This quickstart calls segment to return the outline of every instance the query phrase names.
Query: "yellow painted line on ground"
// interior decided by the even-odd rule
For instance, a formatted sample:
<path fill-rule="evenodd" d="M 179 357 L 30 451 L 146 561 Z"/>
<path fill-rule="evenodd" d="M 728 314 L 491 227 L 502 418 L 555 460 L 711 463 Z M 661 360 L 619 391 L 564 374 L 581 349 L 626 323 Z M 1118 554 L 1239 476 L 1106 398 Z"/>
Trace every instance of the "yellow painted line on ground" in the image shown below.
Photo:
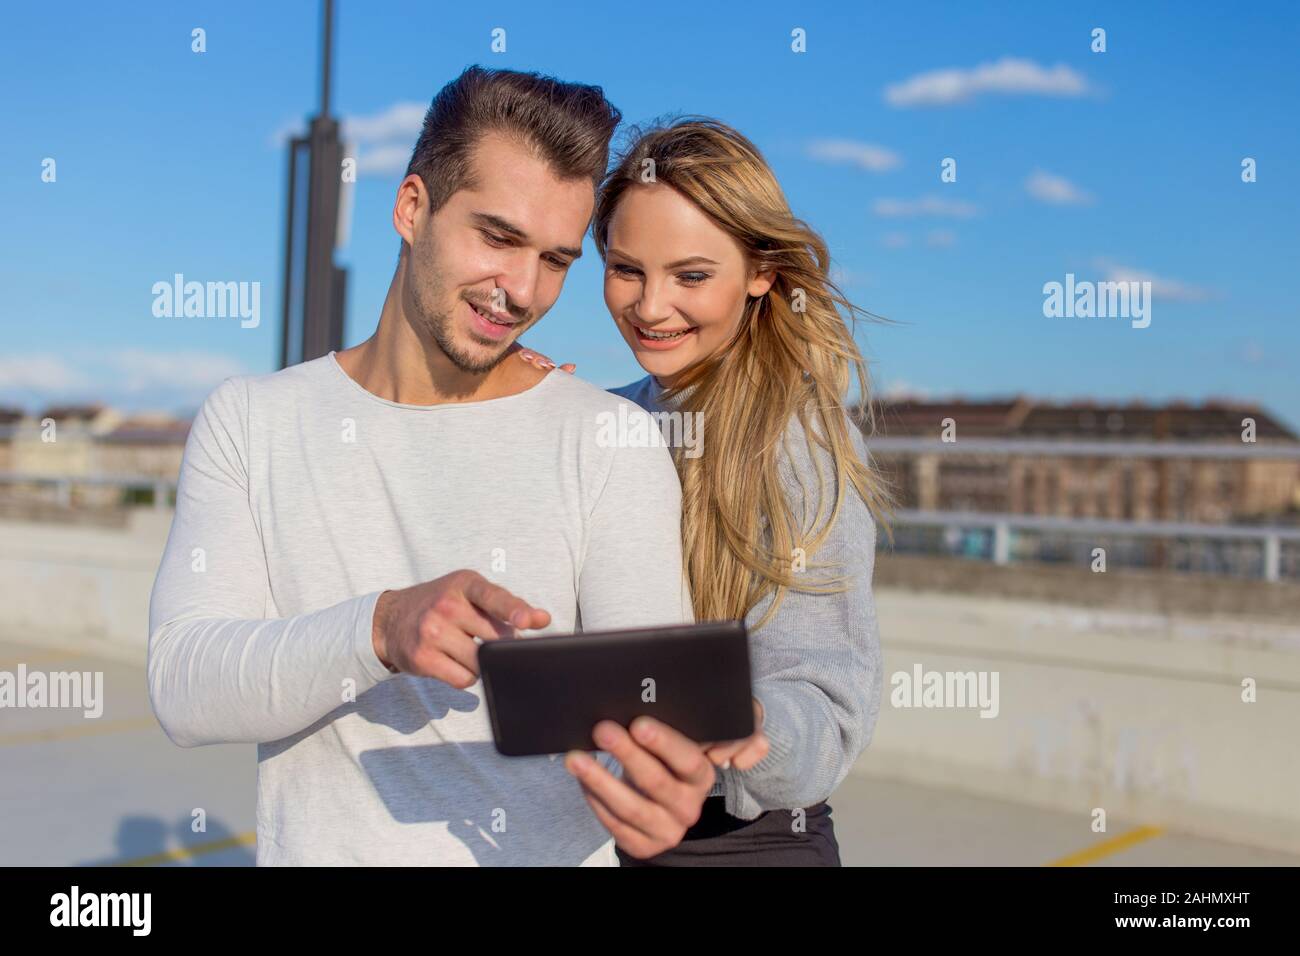
<path fill-rule="evenodd" d="M 144 730 L 150 728 L 161 729 L 155 717 L 142 717 L 112 721 L 107 721 L 86 719 L 83 723 L 70 726 L 58 727 L 0 736 L 0 746 L 6 746 L 50 742 L 87 736 Z"/>
<path fill-rule="evenodd" d="M 1054 861 L 1046 866 L 1078 866 L 1087 864 L 1163 834 L 1163 828 L 1151 826 L 1142 826 L 1086 849 Z M 154 866 L 183 860 L 240 846 L 256 846 L 256 832 L 249 832 L 234 837 L 210 843 L 169 851 L 111 865 L 120 866 Z"/>
<path fill-rule="evenodd" d="M 256 846 L 256 832 L 249 832 L 226 839 L 165 852 L 110 865 L 126 867 L 155 866 L 171 862 L 175 862 L 240 846 Z"/>
<path fill-rule="evenodd" d="M 39 651 L 27 657 L 0 660 L 0 670 L 9 670 L 14 669 L 20 664 L 25 664 L 28 672 L 50 662 L 86 657 L 90 656 L 84 652 L 64 651 L 41 651 L 34 649 Z"/>
<path fill-rule="evenodd" d="M 1164 828 L 1153 826 L 1141 826 L 1120 835 L 1059 859 L 1045 865 L 1053 867 L 1076 866 L 1086 865 L 1163 834 Z"/>

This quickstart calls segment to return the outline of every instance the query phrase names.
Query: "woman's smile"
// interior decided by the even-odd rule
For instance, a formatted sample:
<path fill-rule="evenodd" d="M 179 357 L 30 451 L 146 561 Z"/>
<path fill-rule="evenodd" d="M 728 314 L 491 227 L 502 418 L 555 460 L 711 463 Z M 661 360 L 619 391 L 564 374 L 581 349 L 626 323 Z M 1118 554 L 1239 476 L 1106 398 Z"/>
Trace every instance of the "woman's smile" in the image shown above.
<path fill-rule="evenodd" d="M 697 327 L 688 326 L 671 329 L 660 329 L 643 326 L 633 323 L 628 323 L 635 331 L 638 343 L 644 347 L 657 350 L 665 350 L 677 348 L 686 341 L 694 337 Z"/>

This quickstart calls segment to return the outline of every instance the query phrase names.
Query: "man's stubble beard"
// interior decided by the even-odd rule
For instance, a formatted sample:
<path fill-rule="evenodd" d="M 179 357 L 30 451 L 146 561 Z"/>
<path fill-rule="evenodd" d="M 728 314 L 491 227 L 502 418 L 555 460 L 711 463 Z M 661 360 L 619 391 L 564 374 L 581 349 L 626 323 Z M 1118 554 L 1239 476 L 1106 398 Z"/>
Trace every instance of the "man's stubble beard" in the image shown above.
<path fill-rule="evenodd" d="M 475 342 L 489 349 L 499 345 L 501 352 L 487 359 L 478 358 L 461 348 L 455 341 L 454 320 L 451 315 L 439 310 L 436 304 L 446 300 L 447 290 L 442 273 L 433 262 L 437 252 L 419 269 L 411 268 L 411 289 L 414 315 L 412 319 L 417 335 L 423 340 L 431 339 L 459 371 L 471 374 L 482 374 L 490 371 L 507 357 L 509 347 L 522 331 L 512 338 L 501 343 L 488 342 L 474 337 Z M 414 256 L 413 248 L 409 254 Z M 456 303 L 464 300 L 457 298 Z"/>

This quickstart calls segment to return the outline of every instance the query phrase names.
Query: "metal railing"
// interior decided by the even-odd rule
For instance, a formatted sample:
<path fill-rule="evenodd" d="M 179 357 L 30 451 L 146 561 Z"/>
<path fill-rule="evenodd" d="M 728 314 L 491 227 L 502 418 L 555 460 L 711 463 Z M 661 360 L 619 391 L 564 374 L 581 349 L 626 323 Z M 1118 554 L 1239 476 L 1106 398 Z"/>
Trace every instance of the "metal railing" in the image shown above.
<path fill-rule="evenodd" d="M 1267 459 L 1300 460 L 1300 442 L 1267 440 L 1263 442 L 1175 441 L 1019 439 L 966 438 L 950 441 L 926 437 L 877 435 L 869 439 L 868 446 L 871 452 L 958 455 L 984 455 L 1010 457 L 1174 458 L 1179 459 Z"/>
<path fill-rule="evenodd" d="M 1068 518 L 975 512 L 900 510 L 894 513 L 892 524 L 895 540 L 893 551 L 904 553 L 961 555 L 1003 565 L 1018 561 L 1088 561 L 1097 547 L 1105 549 L 1107 560 L 1120 566 L 1161 567 L 1255 578 L 1273 582 L 1300 578 L 1300 528 L 1262 527 L 1174 522 Z"/>
<path fill-rule="evenodd" d="M 0 485 L 30 485 L 53 488 L 56 503 L 64 507 L 70 507 L 72 503 L 72 490 L 78 486 L 103 487 L 116 487 L 124 492 L 148 490 L 152 492 L 152 507 L 165 510 L 174 503 L 177 480 L 135 475 L 89 475 L 85 476 L 51 475 L 0 472 Z"/>
<path fill-rule="evenodd" d="M 1063 518 L 1021 514 L 905 510 L 896 512 L 895 527 L 902 530 L 903 552 L 962 554 L 1004 564 L 1017 560 L 1079 561 L 1086 557 L 1083 544 L 1106 541 L 1115 545 L 1106 551 L 1126 566 L 1165 567 L 1271 580 L 1300 579 L 1300 528 L 1199 524 L 1182 522 Z M 1246 460 L 1300 461 L 1300 441 L 1270 438 L 1259 442 L 1210 441 L 1088 440 L 973 438 L 950 441 L 920 436 L 873 436 L 867 444 L 873 454 L 890 455 L 983 456 L 1004 459 L 1046 457 L 1081 457 L 1119 459 Z M 939 530 L 942 536 L 911 533 Z"/>
<path fill-rule="evenodd" d="M 962 555 L 1003 565 L 1018 561 L 1085 561 L 1096 547 L 1106 547 L 1108 559 L 1119 565 L 1141 567 L 1168 566 L 1272 581 L 1300 579 L 1300 528 L 1218 525 L 1180 522 L 1083 519 L 1014 514 L 961 511 L 926 511 L 907 509 L 895 511 L 891 524 L 895 538 L 894 550 L 903 553 Z M 164 510 L 173 504 L 177 480 L 147 476 L 113 475 L 78 476 L 0 473 L 0 485 L 26 484 L 54 488 L 57 503 L 70 507 L 74 486 L 108 487 L 151 492 L 151 507 Z M 1167 545 L 1158 561 L 1150 556 L 1153 541 Z"/>

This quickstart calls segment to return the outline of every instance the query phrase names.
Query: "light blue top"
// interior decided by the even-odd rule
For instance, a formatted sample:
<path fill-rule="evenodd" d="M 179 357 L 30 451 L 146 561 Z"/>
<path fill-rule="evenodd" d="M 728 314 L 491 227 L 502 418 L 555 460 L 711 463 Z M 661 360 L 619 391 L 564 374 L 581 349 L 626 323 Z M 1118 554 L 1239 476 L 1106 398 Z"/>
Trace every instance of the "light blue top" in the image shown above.
<path fill-rule="evenodd" d="M 770 743 L 770 752 L 749 771 L 721 770 L 712 794 L 725 794 L 728 814 L 750 820 L 767 810 L 809 807 L 829 798 L 869 743 L 878 715 L 882 692 L 882 665 L 876 612 L 872 586 L 877 525 L 865 502 L 850 488 L 836 522 L 820 550 L 806 558 L 815 581 L 828 572 L 812 566 L 831 563 L 833 573 L 849 577 L 849 590 L 829 595 L 789 589 L 773 618 L 761 629 L 753 630 L 775 596 L 769 595 L 745 616 L 750 629 L 754 692 L 765 710 L 764 731 Z M 794 513 L 806 515 L 805 531 L 811 531 L 820 493 L 812 454 L 799 421 L 793 417 L 777 464 Z M 651 412 L 668 410 L 661 402 L 662 389 L 651 375 L 612 391 Z M 830 496 L 835 492 L 829 453 L 814 445 Z M 869 460 L 862 432 L 850 422 L 850 435 L 863 462 Z"/>

